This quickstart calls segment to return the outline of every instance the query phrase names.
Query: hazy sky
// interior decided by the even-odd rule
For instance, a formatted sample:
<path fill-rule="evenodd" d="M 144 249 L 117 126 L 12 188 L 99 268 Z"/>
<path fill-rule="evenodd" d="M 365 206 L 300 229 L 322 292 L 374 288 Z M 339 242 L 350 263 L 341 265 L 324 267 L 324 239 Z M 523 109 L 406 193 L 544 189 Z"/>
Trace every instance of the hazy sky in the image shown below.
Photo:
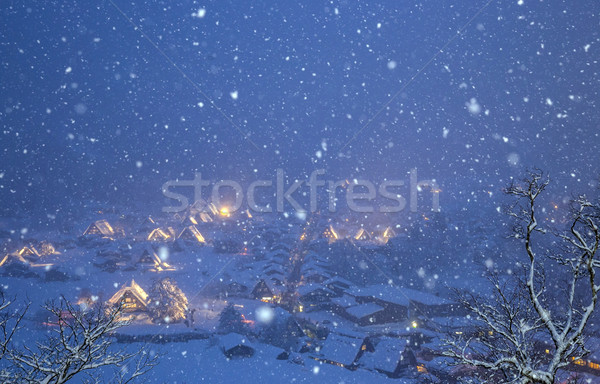
<path fill-rule="evenodd" d="M 538 166 L 550 172 L 564 188 L 564 196 L 592 185 L 599 175 L 600 3 L 596 1 L 485 1 L 363 2 L 339 1 L 296 4 L 292 2 L 190 1 L 123 2 L 2 2 L 0 21 L 0 197 L 5 215 L 18 207 L 35 212 L 49 212 L 93 198 L 115 201 L 125 198 L 162 203 L 161 184 L 176 177 L 191 179 L 196 170 L 211 179 L 231 178 L 246 184 L 260 177 L 274 179 L 278 166 L 293 178 L 306 178 L 313 169 L 323 168 L 332 179 L 362 177 L 377 182 L 387 177 L 408 180 L 407 172 L 416 166 L 421 178 L 438 179 L 446 205 L 461 206 L 468 198 L 482 201 L 498 194 L 511 176 L 522 176 L 525 167 Z"/>

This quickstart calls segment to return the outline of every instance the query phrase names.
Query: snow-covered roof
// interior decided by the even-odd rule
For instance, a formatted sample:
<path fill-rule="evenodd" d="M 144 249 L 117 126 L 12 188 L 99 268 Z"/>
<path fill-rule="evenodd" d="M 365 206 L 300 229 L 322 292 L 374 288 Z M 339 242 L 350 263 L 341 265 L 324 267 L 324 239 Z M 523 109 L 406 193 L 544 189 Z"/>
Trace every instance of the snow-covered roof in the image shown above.
<path fill-rule="evenodd" d="M 332 298 L 331 302 L 345 308 L 350 306 L 354 306 L 357 304 L 354 298 L 354 297 L 344 294 L 344 295 L 340 297 Z"/>
<path fill-rule="evenodd" d="M 347 308 L 346 307 L 346 312 L 351 315 L 359 319 L 373 314 L 382 310 L 384 308 L 374 303 L 365 303 Z"/>
<path fill-rule="evenodd" d="M 371 240 L 372 238 L 372 237 L 371 233 L 363 228 L 360 228 L 354 236 L 354 239 L 357 240 Z"/>
<path fill-rule="evenodd" d="M 190 240 L 194 240 L 200 243 L 205 243 L 205 239 L 196 226 L 192 225 L 189 225 L 182 230 L 179 235 L 178 238 L 188 239 Z"/>
<path fill-rule="evenodd" d="M 129 285 L 123 285 L 108 301 L 108 303 L 113 305 L 117 304 L 122 296 L 127 292 L 129 292 L 135 296 L 141 303 L 146 304 L 148 299 L 148 295 L 133 279 Z"/>
<path fill-rule="evenodd" d="M 155 228 L 157 229 L 152 230 L 150 234 L 148 235 L 147 240 L 166 240 L 170 239 L 172 235 L 171 231 L 168 230 L 170 229 L 164 230 L 160 228 Z"/>
<path fill-rule="evenodd" d="M 114 235 L 114 231 L 111 225 L 105 220 L 99 220 L 93 223 L 85 230 L 84 235 L 90 234 L 94 234 L 98 233 L 103 235 L 106 236 L 110 236 Z"/>
<path fill-rule="evenodd" d="M 280 273 L 283 274 L 285 273 L 285 268 L 281 265 L 274 263 L 269 263 L 263 268 L 263 272 L 266 273 L 271 271 L 275 271 Z"/>
<path fill-rule="evenodd" d="M 297 290 L 298 293 L 302 296 L 321 290 L 325 293 L 330 294 L 334 294 L 334 292 L 320 284 L 305 284 L 307 285 L 300 286 Z"/>
<path fill-rule="evenodd" d="M 394 286 L 386 285 L 373 285 L 375 286 L 363 287 L 354 287 L 348 290 L 347 293 L 353 296 L 358 297 L 373 297 L 381 300 L 400 305 L 405 306 L 409 306 L 409 301 L 407 297 L 402 293 L 400 289 Z"/>
<path fill-rule="evenodd" d="M 17 254 L 7 254 L 1 259 L 0 260 L 0 266 L 14 264 L 18 264 L 27 265 L 29 264 L 21 255 Z"/>
<path fill-rule="evenodd" d="M 304 263 L 302 264 L 307 265 L 311 265 L 309 264 L 314 263 L 316 265 L 326 265 L 329 263 L 327 259 L 314 252 L 309 252 L 303 259 Z"/>
<path fill-rule="evenodd" d="M 355 287 L 348 290 L 348 293 L 355 296 L 367 296 L 376 297 L 382 300 L 404 305 L 408 305 L 409 301 L 420 303 L 427 305 L 443 305 L 452 304 L 452 301 L 436 296 L 432 294 L 411 289 L 398 287 L 389 285 L 373 285 L 366 287 Z"/>
<path fill-rule="evenodd" d="M 399 288 L 411 301 L 428 305 L 443 305 L 452 304 L 453 302 L 449 300 L 443 298 L 430 293 L 420 291 L 407 288 Z"/>
<path fill-rule="evenodd" d="M 323 282 L 323 284 L 328 286 L 330 285 L 346 287 L 352 287 L 354 284 L 348 280 L 345 279 L 336 275 Z"/>
<path fill-rule="evenodd" d="M 307 271 L 303 272 L 303 275 L 305 278 L 321 276 L 321 277 L 328 278 L 332 275 L 331 274 L 325 271 L 318 269 L 312 269 L 312 268 Z"/>
<path fill-rule="evenodd" d="M 312 259 L 310 260 L 304 260 L 303 264 L 302 265 L 302 270 L 307 270 L 312 268 L 315 269 L 322 269 L 330 267 L 330 263 L 326 261 L 322 260 Z"/>
<path fill-rule="evenodd" d="M 246 336 L 236 333 L 230 333 L 220 337 L 219 343 L 226 351 L 239 345 L 245 345 L 251 347 L 253 346 L 249 341 Z"/>
<path fill-rule="evenodd" d="M 359 363 L 365 367 L 371 369 L 377 369 L 389 372 L 394 372 L 402 358 L 402 354 L 407 346 L 406 340 L 386 337 L 380 340 L 374 348 L 374 352 L 368 352 L 363 355 L 360 360 Z"/>
<path fill-rule="evenodd" d="M 362 338 L 358 338 L 332 333 L 330 333 L 320 349 L 318 357 L 324 359 L 346 365 L 351 365 L 354 361 L 359 351 L 364 339 Z"/>

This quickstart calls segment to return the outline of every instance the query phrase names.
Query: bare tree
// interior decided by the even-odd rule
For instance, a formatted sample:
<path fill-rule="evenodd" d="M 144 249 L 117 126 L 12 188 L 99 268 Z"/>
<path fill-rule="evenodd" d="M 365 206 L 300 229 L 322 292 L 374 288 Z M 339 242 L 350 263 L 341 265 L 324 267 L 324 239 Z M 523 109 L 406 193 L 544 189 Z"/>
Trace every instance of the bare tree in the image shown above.
<path fill-rule="evenodd" d="M 6 298 L 2 292 L 0 292 L 0 364 L 9 349 L 9 347 L 11 340 L 16 332 L 19 328 L 28 307 L 21 311 L 12 311 L 10 307 L 12 303 L 12 300 Z M 8 376 L 8 371 L 2 366 L 0 366 L 0 379 L 3 379 Z"/>
<path fill-rule="evenodd" d="M 133 352 L 115 348 L 111 337 L 116 330 L 128 324 L 123 315 L 123 307 L 107 307 L 100 305 L 85 309 L 75 306 L 63 299 L 59 303 L 50 302 L 43 307 L 48 311 L 49 317 L 48 322 L 52 328 L 46 340 L 38 342 L 33 346 L 25 346 L 18 350 L 7 344 L 5 358 L 11 365 L 3 372 L 2 383 L 37 383 L 58 384 L 65 383 L 77 377 L 81 381 L 102 382 L 102 375 L 110 374 L 103 368 L 113 368 L 111 382 L 128 383 L 145 374 L 157 364 L 157 355 L 151 355 L 143 349 Z M 132 369 L 127 369 L 128 365 L 132 365 Z"/>
<path fill-rule="evenodd" d="M 554 384 L 559 374 L 571 361 L 583 358 L 587 353 L 584 332 L 596 307 L 600 287 L 595 276 L 600 263 L 596 258 L 600 242 L 600 204 L 591 202 L 584 196 L 578 196 L 572 202 L 572 215 L 567 229 L 561 233 L 541 226 L 538 212 L 539 200 L 550 180 L 540 172 L 533 172 L 519 185 L 513 184 L 505 192 L 517 200 L 508 214 L 517 220 L 514 236 L 523 242 L 526 258 L 523 264 L 524 276 L 522 280 L 516 279 L 507 284 L 502 284 L 499 279 L 493 279 L 493 299 L 483 299 L 474 295 L 462 295 L 461 301 L 474 315 L 482 329 L 469 337 L 451 338 L 448 342 L 449 348 L 444 354 L 453 358 L 457 364 L 468 365 L 479 369 L 481 382 L 537 383 Z M 548 282 L 564 281 L 563 294 L 558 303 L 551 286 Z M 552 252 L 544 252 L 543 242 L 544 236 L 553 233 L 558 241 L 552 244 Z"/>

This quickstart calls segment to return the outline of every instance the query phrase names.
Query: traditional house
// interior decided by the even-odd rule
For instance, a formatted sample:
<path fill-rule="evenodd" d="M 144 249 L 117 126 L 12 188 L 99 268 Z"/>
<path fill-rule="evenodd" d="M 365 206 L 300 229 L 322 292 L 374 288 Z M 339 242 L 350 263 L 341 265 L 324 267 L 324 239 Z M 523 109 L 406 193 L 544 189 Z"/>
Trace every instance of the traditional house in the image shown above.
<path fill-rule="evenodd" d="M 213 216 L 212 217 L 210 213 L 203 212 L 199 212 L 197 216 L 200 221 L 204 223 L 210 223 L 214 221 Z"/>
<path fill-rule="evenodd" d="M 328 225 L 330 226 L 324 230 L 321 236 L 321 238 L 323 238 L 327 239 L 329 243 L 335 242 L 339 239 L 339 235 L 338 234 L 334 229 L 332 225 Z"/>
<path fill-rule="evenodd" d="M 137 263 L 139 265 L 143 268 L 150 271 L 155 272 L 172 271 L 176 270 L 172 266 L 165 262 L 151 249 L 145 249 L 142 254 Z"/>
<path fill-rule="evenodd" d="M 281 299 L 280 290 L 271 283 L 266 280 L 261 279 L 254 287 L 251 293 L 251 298 L 265 302 L 277 302 Z"/>
<path fill-rule="evenodd" d="M 286 263 L 288 261 L 289 257 L 289 252 L 287 252 L 283 250 L 274 250 L 267 253 L 267 259 L 282 265 Z"/>
<path fill-rule="evenodd" d="M 280 264 L 274 263 L 268 263 L 264 268 L 262 272 L 265 275 L 270 277 L 275 276 L 279 276 L 279 278 L 283 278 L 285 276 L 286 272 L 284 268 Z"/>
<path fill-rule="evenodd" d="M 411 318 L 424 317 L 428 318 L 433 317 L 455 317 L 467 315 L 469 313 L 463 306 L 456 302 L 428 293 L 407 288 L 399 288 L 402 295 L 410 301 L 409 310 Z"/>
<path fill-rule="evenodd" d="M 235 358 L 252 357 L 255 351 L 251 344 L 246 337 L 240 334 L 236 333 L 230 333 L 221 337 L 219 341 L 222 351 L 225 356 L 230 359 Z"/>
<path fill-rule="evenodd" d="M 349 369 L 354 370 L 358 367 L 357 362 L 365 353 L 373 351 L 373 346 L 370 339 L 357 335 L 348 335 L 344 334 L 330 333 L 319 349 L 319 353 L 310 357 L 315 360 Z"/>
<path fill-rule="evenodd" d="M 6 254 L 1 260 L 0 258 L 0 267 L 18 266 L 27 267 L 29 266 L 29 262 L 26 260 L 20 255 L 17 253 L 10 254 Z"/>
<path fill-rule="evenodd" d="M 303 260 L 303 264 L 302 267 L 307 269 L 308 268 L 312 267 L 321 268 L 326 268 L 330 267 L 330 263 L 329 262 L 325 257 L 321 256 L 316 253 L 311 251 L 306 254 Z"/>
<path fill-rule="evenodd" d="M 396 378 L 416 373 L 418 369 L 418 363 L 415 355 L 409 347 L 406 340 L 394 338 L 384 337 L 376 343 L 372 352 L 363 354 L 359 362 L 360 366 L 371 370 L 386 374 L 389 378 Z"/>
<path fill-rule="evenodd" d="M 137 312 L 146 311 L 148 304 L 148 295 L 133 279 L 129 285 L 124 285 L 108 300 L 108 304 L 115 306 L 116 305 L 123 305 L 124 311 L 127 312 Z"/>
<path fill-rule="evenodd" d="M 394 231 L 392 227 L 388 226 L 383 232 L 381 236 L 379 237 L 378 238 L 381 243 L 386 244 L 392 238 L 396 237 L 397 235 L 395 231 Z"/>
<path fill-rule="evenodd" d="M 45 256 L 61 254 L 56 249 L 53 244 L 47 241 L 42 241 L 39 245 L 39 253 L 41 256 Z"/>
<path fill-rule="evenodd" d="M 54 264 L 50 263 L 39 263 L 40 254 L 32 247 L 25 247 L 20 250 L 11 254 L 6 255 L 0 259 L 0 267 L 4 266 L 4 267 L 13 269 L 21 271 L 24 271 L 31 267 L 32 268 L 43 268 L 50 267 Z"/>
<path fill-rule="evenodd" d="M 371 233 L 363 228 L 360 228 L 358 232 L 355 234 L 354 239 L 358 241 L 370 241 L 372 240 L 372 236 Z"/>
<path fill-rule="evenodd" d="M 306 305 L 313 306 L 313 307 L 326 302 L 330 301 L 332 297 L 336 296 L 335 292 L 334 292 L 320 284 L 305 284 L 307 285 L 300 286 L 297 290 L 301 302 Z"/>
<path fill-rule="evenodd" d="M 274 313 L 273 320 L 267 323 L 263 322 L 259 322 L 260 328 L 260 337 L 262 341 L 275 346 L 283 348 L 286 350 L 298 349 L 300 338 L 305 337 L 305 332 L 296 319 L 285 310 L 279 307 L 276 307 L 271 309 Z"/>
<path fill-rule="evenodd" d="M 183 223 L 187 219 L 187 215 L 185 213 L 181 212 L 177 212 L 173 214 L 172 219 L 175 223 L 179 224 Z"/>
<path fill-rule="evenodd" d="M 241 283 L 234 281 L 231 282 L 225 285 L 224 290 L 224 296 L 226 297 L 237 296 L 241 296 L 243 295 L 247 297 L 248 287 L 245 285 Z"/>
<path fill-rule="evenodd" d="M 195 225 L 189 225 L 182 230 L 177 238 L 185 241 L 200 244 L 206 244 L 206 240 Z"/>
<path fill-rule="evenodd" d="M 329 273 L 320 269 L 314 268 L 310 268 L 307 270 L 303 270 L 301 277 L 304 282 L 309 283 L 316 283 L 320 284 L 332 277 Z"/>
<path fill-rule="evenodd" d="M 104 237 L 111 238 L 115 236 L 115 231 L 111 225 L 105 220 L 98 220 L 90 225 L 83 233 L 84 236 L 93 235 L 98 235 Z"/>
<path fill-rule="evenodd" d="M 157 228 L 151 231 L 147 238 L 148 241 L 168 241 L 173 239 L 173 236 L 174 230 L 170 227 L 165 230 L 161 229 L 162 228 Z"/>
<path fill-rule="evenodd" d="M 138 228 L 137 233 L 147 233 L 151 231 L 159 226 L 159 223 L 151 216 L 147 216 L 141 223 Z"/>
<path fill-rule="evenodd" d="M 369 324 L 380 324 L 394 322 L 402 322 L 409 319 L 409 310 L 410 302 L 407 297 L 400 292 L 398 288 L 388 285 L 378 285 L 366 287 L 353 287 L 346 292 L 348 295 L 353 296 L 358 304 L 371 303 L 375 304 L 383 308 L 383 310 L 365 314 L 368 310 L 376 307 L 365 307 L 357 309 L 358 314 L 364 314 Z M 356 317 L 350 317 L 351 320 L 356 320 Z"/>
<path fill-rule="evenodd" d="M 374 303 L 368 302 L 345 308 L 346 315 L 345 317 L 352 321 L 356 324 L 362 326 L 366 326 L 376 324 L 385 323 L 386 311 L 384 307 Z"/>
<path fill-rule="evenodd" d="M 35 262 L 41 257 L 41 255 L 37 250 L 36 248 L 31 245 L 30 246 L 26 246 L 22 248 L 18 251 L 17 252 L 18 255 L 30 261 Z"/>
<path fill-rule="evenodd" d="M 291 246 L 287 244 L 282 242 L 278 242 L 271 247 L 271 251 L 277 251 L 277 250 L 281 251 L 285 254 L 289 254 L 291 250 Z"/>
<path fill-rule="evenodd" d="M 591 336 L 586 338 L 585 343 L 586 348 L 591 352 L 584 357 L 586 358 L 576 359 L 575 357 L 571 357 L 571 366 L 572 370 L 590 373 L 596 376 L 600 376 L 600 337 Z M 548 354 L 552 350 L 552 346 L 546 348 L 545 352 Z"/>
<path fill-rule="evenodd" d="M 323 282 L 323 285 L 335 292 L 339 295 L 343 295 L 345 291 L 349 289 L 355 285 L 351 282 L 338 276 L 335 276 Z"/>

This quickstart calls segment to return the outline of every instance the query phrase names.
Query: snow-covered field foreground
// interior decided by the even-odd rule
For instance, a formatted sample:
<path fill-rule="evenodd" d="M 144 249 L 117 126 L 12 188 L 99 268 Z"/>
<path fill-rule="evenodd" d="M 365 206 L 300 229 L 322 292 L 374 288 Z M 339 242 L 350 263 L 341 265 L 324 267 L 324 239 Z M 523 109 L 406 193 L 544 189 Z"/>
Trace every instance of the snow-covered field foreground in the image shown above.
<path fill-rule="evenodd" d="M 364 370 L 351 371 L 344 368 L 328 364 L 324 364 L 305 357 L 302 358 L 302 364 L 286 360 L 276 360 L 282 350 L 265 344 L 253 343 L 256 352 L 252 357 L 227 359 L 223 354 L 217 339 L 209 340 L 196 340 L 184 343 L 172 343 L 165 345 L 153 345 L 133 344 L 132 347 L 148 348 L 149 351 L 168 354 L 161 358 L 158 366 L 148 373 L 143 382 L 148 383 L 178 383 L 185 384 L 202 382 L 207 383 L 238 383 L 242 381 L 257 383 L 373 383 L 386 382 L 402 384 L 417 382 L 403 379 L 389 379 L 385 375 Z"/>

